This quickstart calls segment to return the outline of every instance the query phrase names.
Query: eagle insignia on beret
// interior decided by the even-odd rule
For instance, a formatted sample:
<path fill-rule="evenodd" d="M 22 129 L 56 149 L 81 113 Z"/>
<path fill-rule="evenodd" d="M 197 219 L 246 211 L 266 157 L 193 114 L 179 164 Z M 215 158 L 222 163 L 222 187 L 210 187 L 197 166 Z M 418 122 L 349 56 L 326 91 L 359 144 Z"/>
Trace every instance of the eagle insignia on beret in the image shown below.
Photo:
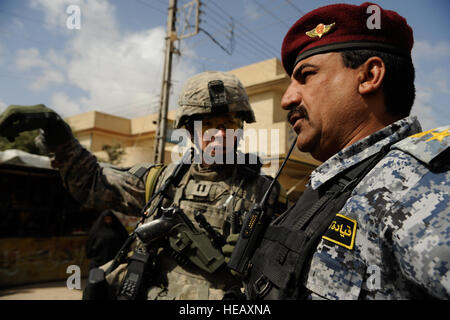
<path fill-rule="evenodd" d="M 320 23 L 313 29 L 305 33 L 311 38 L 319 37 L 320 38 L 325 34 L 329 32 L 330 32 L 335 25 L 335 23 L 334 23 L 327 25 Z"/>

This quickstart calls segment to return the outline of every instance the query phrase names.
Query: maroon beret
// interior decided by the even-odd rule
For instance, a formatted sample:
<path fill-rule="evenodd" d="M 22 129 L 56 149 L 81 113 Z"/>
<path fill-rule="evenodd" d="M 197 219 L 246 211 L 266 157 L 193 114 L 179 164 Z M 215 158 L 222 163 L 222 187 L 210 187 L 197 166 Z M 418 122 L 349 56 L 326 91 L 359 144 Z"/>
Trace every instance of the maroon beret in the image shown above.
<path fill-rule="evenodd" d="M 386 10 L 375 4 L 366 2 L 359 6 L 346 4 L 338 4 L 325 6 L 314 10 L 300 18 L 289 30 L 284 38 L 281 50 L 282 63 L 287 73 L 291 75 L 296 64 L 301 60 L 316 54 L 322 53 L 356 49 L 370 49 L 410 56 L 413 44 L 413 31 L 404 18 L 394 11 Z M 374 5 L 380 8 L 374 11 L 372 6 L 368 11 L 368 7 Z"/>

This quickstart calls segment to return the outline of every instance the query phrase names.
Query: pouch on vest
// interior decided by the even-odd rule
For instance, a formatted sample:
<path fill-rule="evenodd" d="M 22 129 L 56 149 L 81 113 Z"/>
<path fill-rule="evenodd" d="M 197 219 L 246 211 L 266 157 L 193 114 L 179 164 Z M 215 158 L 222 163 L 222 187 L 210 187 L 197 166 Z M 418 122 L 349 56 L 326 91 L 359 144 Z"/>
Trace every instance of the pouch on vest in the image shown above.
<path fill-rule="evenodd" d="M 180 218 L 180 222 L 169 231 L 169 242 L 172 249 L 190 260 L 195 265 L 201 269 L 209 273 L 213 273 L 224 264 L 225 260 L 221 252 L 213 246 L 211 239 L 207 236 L 205 232 L 197 230 L 193 225 L 189 218 L 185 216 L 181 209 L 173 209 L 178 210 L 175 214 Z"/>

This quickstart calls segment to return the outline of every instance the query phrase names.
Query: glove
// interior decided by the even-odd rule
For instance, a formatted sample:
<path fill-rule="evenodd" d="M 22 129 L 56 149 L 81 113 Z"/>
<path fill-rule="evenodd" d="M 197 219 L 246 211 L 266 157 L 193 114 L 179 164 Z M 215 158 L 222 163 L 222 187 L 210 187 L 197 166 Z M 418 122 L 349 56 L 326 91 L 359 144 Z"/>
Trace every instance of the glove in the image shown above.
<path fill-rule="evenodd" d="M 237 233 L 231 233 L 226 239 L 226 244 L 222 247 L 222 251 L 223 253 L 225 258 L 225 262 L 228 263 L 231 257 L 231 255 L 234 249 L 238 238 L 239 238 L 239 234 Z"/>
<path fill-rule="evenodd" d="M 240 287 L 238 286 L 233 286 L 225 292 L 223 297 L 222 300 L 246 300 L 246 295 L 242 292 Z"/>
<path fill-rule="evenodd" d="M 0 135 L 5 137 L 12 142 L 21 132 L 38 129 L 42 129 L 43 133 L 44 143 L 51 149 L 68 141 L 73 137 L 71 129 L 67 123 L 55 112 L 42 104 L 31 106 L 26 106 L 10 105 L 0 116 Z"/>
<path fill-rule="evenodd" d="M 231 233 L 226 239 L 226 243 L 222 248 L 222 252 L 225 258 L 225 263 L 226 261 L 227 265 L 231 258 L 232 253 L 234 249 L 240 234 L 238 233 Z M 243 278 L 243 275 L 239 273 L 234 270 L 230 269 L 231 274 L 235 277 L 240 279 Z"/>

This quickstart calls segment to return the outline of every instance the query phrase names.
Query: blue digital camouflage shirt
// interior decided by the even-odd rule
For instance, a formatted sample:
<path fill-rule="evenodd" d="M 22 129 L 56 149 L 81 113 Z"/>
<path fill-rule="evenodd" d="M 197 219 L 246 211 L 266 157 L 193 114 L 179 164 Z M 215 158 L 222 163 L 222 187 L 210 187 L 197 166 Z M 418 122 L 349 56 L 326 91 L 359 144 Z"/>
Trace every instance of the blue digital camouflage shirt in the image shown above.
<path fill-rule="evenodd" d="M 309 185 L 315 189 L 342 171 L 378 152 L 382 146 L 395 142 L 389 152 L 367 175 L 357 186 L 339 213 L 339 219 L 335 218 L 314 252 L 304 285 L 311 293 L 310 298 L 345 299 L 408 299 L 421 298 L 429 295 L 444 299 L 450 299 L 450 210 L 449 206 L 450 190 L 450 171 L 436 172 L 449 162 L 440 156 L 450 145 L 449 126 L 423 132 L 416 117 L 407 117 L 346 148 L 325 162 L 312 173 Z M 436 170 L 431 171 L 430 166 Z"/>

